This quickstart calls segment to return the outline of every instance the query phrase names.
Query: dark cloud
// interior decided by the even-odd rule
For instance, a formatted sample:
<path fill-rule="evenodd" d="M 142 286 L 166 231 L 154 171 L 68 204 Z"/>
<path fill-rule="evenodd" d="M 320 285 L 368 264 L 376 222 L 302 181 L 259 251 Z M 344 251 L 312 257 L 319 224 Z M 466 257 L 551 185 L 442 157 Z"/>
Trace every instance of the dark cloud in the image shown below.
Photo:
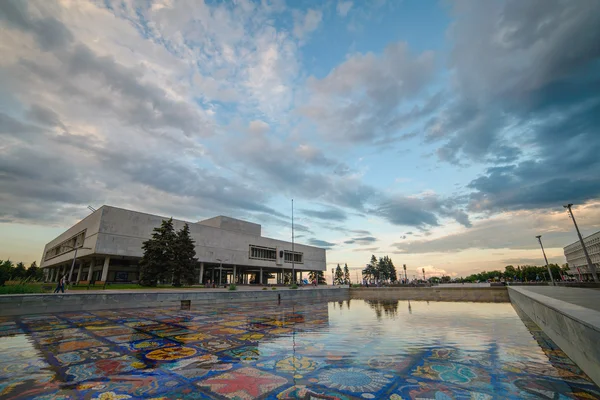
<path fill-rule="evenodd" d="M 353 238 L 344 242 L 346 244 L 352 244 L 367 245 L 375 242 L 378 240 L 374 237 L 370 236 L 365 236 L 367 237 L 359 237 Z"/>
<path fill-rule="evenodd" d="M 62 48 L 71 43 L 73 39 L 73 36 L 68 28 L 63 24 L 54 18 L 48 17 L 39 19 L 30 17 L 27 2 L 15 0 L 5 0 L 0 2 L 0 19 L 12 27 L 33 34 L 41 49 L 47 51 L 51 51 Z"/>
<path fill-rule="evenodd" d="M 370 211 L 395 225 L 404 225 L 417 227 L 424 229 L 429 226 L 439 226 L 439 217 L 445 217 L 452 218 L 461 224 L 468 227 L 471 225 L 467 214 L 458 207 L 460 202 L 458 198 L 451 198 L 443 199 L 436 195 L 426 195 L 418 197 L 395 196 L 385 200 L 376 208 Z"/>
<path fill-rule="evenodd" d="M 308 244 L 310 245 L 324 248 L 329 249 L 335 246 L 335 243 L 328 242 L 324 240 L 314 239 L 316 238 L 311 238 L 308 240 Z"/>
<path fill-rule="evenodd" d="M 402 253 L 455 253 L 470 249 L 503 249 L 526 250 L 539 250 L 539 243 L 535 237 L 541 233 L 545 249 L 556 248 L 561 249 L 565 246 L 578 240 L 571 221 L 563 210 L 559 210 L 552 212 L 524 211 L 513 212 L 503 216 L 480 221 L 470 228 L 454 234 L 432 239 L 408 240 L 393 244 Z M 592 207 L 582 207 L 576 210 L 577 217 L 587 221 L 583 234 L 588 235 L 600 229 L 600 209 Z M 548 232 L 548 227 L 553 227 Z"/>
<path fill-rule="evenodd" d="M 501 168 L 491 167 L 467 186 L 474 190 L 470 203 L 470 210 L 485 211 L 555 207 L 563 202 L 586 202 L 600 196 L 600 161 L 596 155 L 600 150 L 600 136 L 597 131 L 600 124 L 600 3 L 593 0 L 574 2 L 536 0 L 530 1 L 509 0 L 504 2 L 475 2 L 455 1 L 453 9 L 457 18 L 449 32 L 453 45 L 451 64 L 455 75 L 456 89 L 454 99 L 443 107 L 426 126 L 426 139 L 430 142 L 442 142 L 436 153 L 441 160 L 459 165 L 473 161 L 504 166 Z"/>
<path fill-rule="evenodd" d="M 335 208 L 329 208 L 325 210 L 310 210 L 304 209 L 300 210 L 301 213 L 310 217 L 312 217 L 327 220 L 339 221 L 341 222 L 347 220 L 347 214 L 343 210 Z"/>

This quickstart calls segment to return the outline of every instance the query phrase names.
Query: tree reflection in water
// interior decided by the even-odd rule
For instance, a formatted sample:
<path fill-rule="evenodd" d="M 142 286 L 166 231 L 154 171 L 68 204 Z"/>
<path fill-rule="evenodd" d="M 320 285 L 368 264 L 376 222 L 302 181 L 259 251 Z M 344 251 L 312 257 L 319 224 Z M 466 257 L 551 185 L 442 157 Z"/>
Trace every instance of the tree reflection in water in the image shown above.
<path fill-rule="evenodd" d="M 375 311 L 377 319 L 381 320 L 383 313 L 388 318 L 394 319 L 398 314 L 398 306 L 399 300 L 365 300 L 366 303 Z"/>

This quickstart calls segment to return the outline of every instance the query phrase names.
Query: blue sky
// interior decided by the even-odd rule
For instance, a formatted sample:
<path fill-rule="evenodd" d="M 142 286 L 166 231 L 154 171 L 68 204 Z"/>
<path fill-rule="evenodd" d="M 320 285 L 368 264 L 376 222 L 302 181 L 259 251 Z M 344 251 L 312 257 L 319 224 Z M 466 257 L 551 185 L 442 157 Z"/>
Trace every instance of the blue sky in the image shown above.
<path fill-rule="evenodd" d="M 106 1 L 86 2 L 52 1 L 0 1 L 0 214 L 0 259 L 38 261 L 44 244 L 88 213 L 87 206 L 111 205 L 193 221 L 221 214 L 259 222 L 268 237 L 291 238 L 291 198 L 295 202 L 296 241 L 327 247 L 329 266 L 346 262 L 353 271 L 364 267 L 372 254 L 391 257 L 397 266 L 407 263 L 409 271 L 458 276 L 511 264 L 542 264 L 535 235 L 542 234 L 552 262 L 564 262 L 561 248 L 577 239 L 561 204 L 572 202 L 585 235 L 600 230 L 600 119 L 600 48 L 600 5 L 596 0 L 562 1 L 325 1 Z"/>

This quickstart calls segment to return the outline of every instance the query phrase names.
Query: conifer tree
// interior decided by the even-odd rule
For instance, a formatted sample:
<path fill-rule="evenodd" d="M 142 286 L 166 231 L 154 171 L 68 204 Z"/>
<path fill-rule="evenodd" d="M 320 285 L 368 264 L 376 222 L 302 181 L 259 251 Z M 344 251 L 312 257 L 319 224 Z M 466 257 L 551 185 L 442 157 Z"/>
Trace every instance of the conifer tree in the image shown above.
<path fill-rule="evenodd" d="M 350 282 L 350 274 L 349 269 L 347 265 L 348 264 L 345 264 L 344 269 L 344 280 L 345 284 L 349 284 Z"/>
<path fill-rule="evenodd" d="M 144 286 L 149 286 L 156 287 L 159 280 L 164 280 L 172 269 L 174 259 L 173 252 L 173 247 L 176 237 L 173 226 L 172 218 L 168 220 L 163 220 L 161 226 L 154 229 L 151 239 L 144 242 L 142 246 L 144 254 L 140 262 L 140 284 Z"/>
<path fill-rule="evenodd" d="M 344 275 L 340 266 L 340 264 L 338 264 L 335 270 L 335 276 L 334 280 L 335 284 L 343 284 L 344 279 Z"/>
<path fill-rule="evenodd" d="M 194 240 L 190 237 L 190 230 L 187 222 L 182 229 L 177 232 L 173 247 L 173 255 L 174 259 L 172 265 L 173 286 L 180 287 L 184 283 L 189 285 L 193 284 L 195 273 L 195 268 L 198 261 L 196 257 Z"/>

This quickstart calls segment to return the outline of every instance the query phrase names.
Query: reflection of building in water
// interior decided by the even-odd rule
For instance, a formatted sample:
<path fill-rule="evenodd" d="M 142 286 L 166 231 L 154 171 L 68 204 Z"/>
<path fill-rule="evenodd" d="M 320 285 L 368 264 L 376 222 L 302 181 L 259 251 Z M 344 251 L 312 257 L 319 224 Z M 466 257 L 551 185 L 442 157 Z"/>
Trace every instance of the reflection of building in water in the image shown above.
<path fill-rule="evenodd" d="M 376 312 L 377 319 L 381 319 L 383 313 L 387 318 L 395 318 L 398 313 L 398 306 L 399 300 L 363 300 Z"/>

